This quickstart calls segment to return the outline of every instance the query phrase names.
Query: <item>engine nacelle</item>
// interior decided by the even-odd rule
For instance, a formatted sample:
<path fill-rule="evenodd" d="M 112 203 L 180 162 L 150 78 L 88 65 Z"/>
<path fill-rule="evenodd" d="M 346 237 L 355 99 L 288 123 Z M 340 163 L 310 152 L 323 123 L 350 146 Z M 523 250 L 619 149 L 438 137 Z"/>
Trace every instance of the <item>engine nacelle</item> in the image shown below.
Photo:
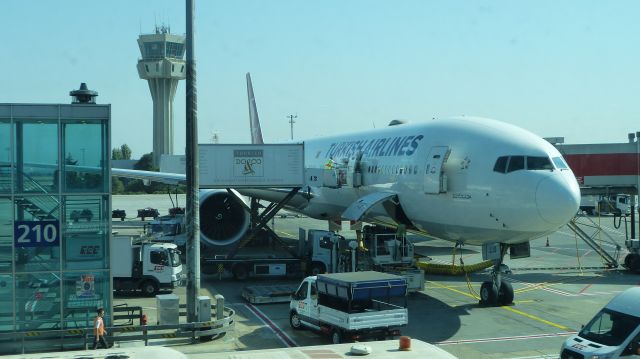
<path fill-rule="evenodd" d="M 199 197 L 200 225 L 201 243 L 207 246 L 228 246 L 240 240 L 246 234 L 250 227 L 250 214 L 242 203 L 246 202 L 241 198 L 225 190 L 201 190 Z"/>

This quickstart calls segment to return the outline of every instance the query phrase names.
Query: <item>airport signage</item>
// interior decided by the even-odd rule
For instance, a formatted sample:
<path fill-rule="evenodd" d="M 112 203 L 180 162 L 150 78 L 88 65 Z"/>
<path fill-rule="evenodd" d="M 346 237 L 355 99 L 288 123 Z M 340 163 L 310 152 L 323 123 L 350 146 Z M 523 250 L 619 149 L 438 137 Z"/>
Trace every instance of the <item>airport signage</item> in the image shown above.
<path fill-rule="evenodd" d="M 59 246 L 60 242 L 60 226 L 58 220 L 50 220 L 46 221 L 14 221 L 14 245 L 16 248 L 31 247 L 50 247 Z"/>
<path fill-rule="evenodd" d="M 228 188 L 301 187 L 304 182 L 304 148 L 303 144 L 205 144 L 199 144 L 200 188 Z"/>

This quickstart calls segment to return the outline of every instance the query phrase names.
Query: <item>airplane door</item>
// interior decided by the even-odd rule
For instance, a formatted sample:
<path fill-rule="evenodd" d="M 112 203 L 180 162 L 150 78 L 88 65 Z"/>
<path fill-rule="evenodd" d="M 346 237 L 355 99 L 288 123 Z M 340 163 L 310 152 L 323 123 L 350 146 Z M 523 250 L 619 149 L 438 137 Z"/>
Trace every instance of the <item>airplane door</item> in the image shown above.
<path fill-rule="evenodd" d="M 435 146 L 430 149 L 427 161 L 424 182 L 424 192 L 428 194 L 437 194 L 442 192 L 446 192 L 446 176 L 443 170 L 443 166 L 448 158 L 450 151 L 448 146 Z"/>

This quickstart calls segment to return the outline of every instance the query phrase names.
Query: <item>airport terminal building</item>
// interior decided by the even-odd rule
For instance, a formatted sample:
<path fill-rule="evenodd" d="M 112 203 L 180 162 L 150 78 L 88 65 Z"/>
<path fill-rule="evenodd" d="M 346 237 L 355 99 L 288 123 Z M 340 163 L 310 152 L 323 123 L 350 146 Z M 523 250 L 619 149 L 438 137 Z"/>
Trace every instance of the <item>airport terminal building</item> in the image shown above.
<path fill-rule="evenodd" d="M 91 327 L 97 307 L 111 308 L 112 296 L 110 289 L 109 240 L 111 229 L 110 188 L 110 105 L 98 105 L 77 95 L 72 104 L 0 104 L 0 336 L 4 333 Z M 92 100 L 95 93 L 84 86 L 84 93 Z M 106 322 L 111 323 L 108 312 Z"/>

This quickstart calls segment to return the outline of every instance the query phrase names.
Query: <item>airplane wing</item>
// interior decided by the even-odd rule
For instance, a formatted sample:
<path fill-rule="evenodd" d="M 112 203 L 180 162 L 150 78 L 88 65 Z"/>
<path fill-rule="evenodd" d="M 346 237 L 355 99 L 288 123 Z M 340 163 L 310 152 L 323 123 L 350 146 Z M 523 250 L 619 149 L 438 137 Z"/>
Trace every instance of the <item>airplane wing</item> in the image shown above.
<path fill-rule="evenodd" d="M 186 185 L 186 175 L 182 174 L 172 173 L 135 170 L 112 168 L 112 176 L 119 177 L 123 177 L 163 183 L 173 185 L 181 184 Z"/>

